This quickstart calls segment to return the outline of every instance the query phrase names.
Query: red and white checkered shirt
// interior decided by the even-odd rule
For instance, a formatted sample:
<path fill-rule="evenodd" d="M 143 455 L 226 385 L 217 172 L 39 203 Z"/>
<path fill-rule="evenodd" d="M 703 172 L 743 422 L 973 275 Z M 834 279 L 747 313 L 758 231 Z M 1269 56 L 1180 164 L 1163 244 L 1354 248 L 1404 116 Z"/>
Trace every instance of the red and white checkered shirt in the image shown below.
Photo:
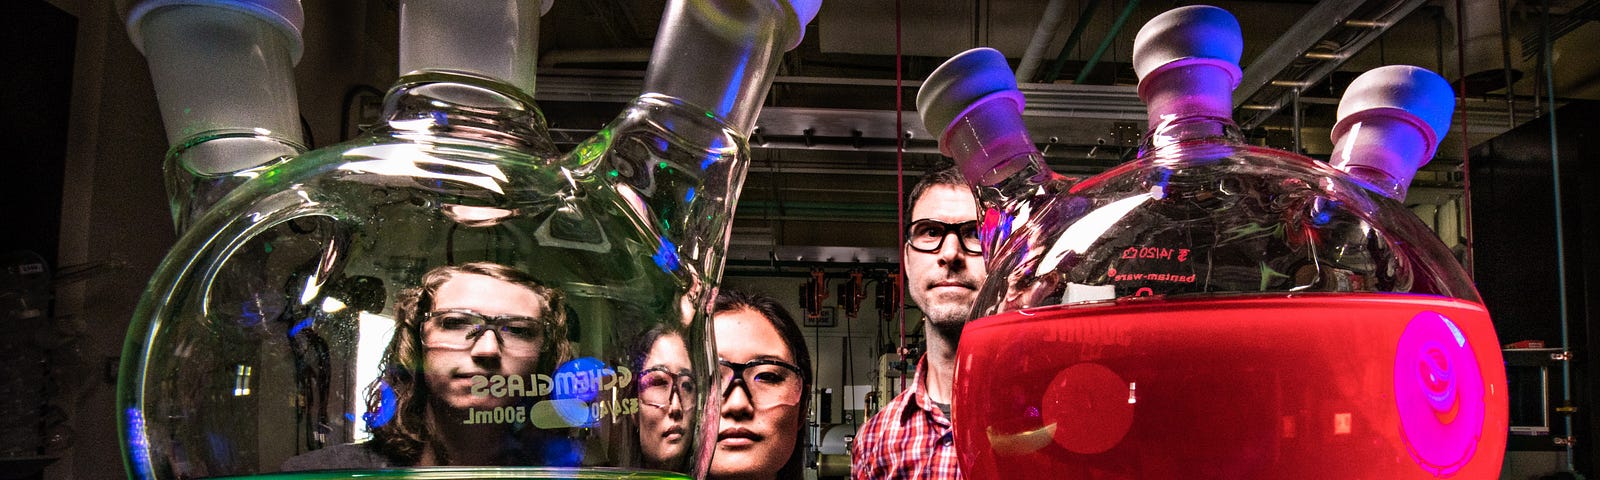
<path fill-rule="evenodd" d="M 919 361 L 916 375 L 912 383 L 862 426 L 855 436 L 852 448 L 852 475 L 856 480 L 905 479 L 961 479 L 950 421 L 934 404 L 924 391 L 925 362 Z"/>

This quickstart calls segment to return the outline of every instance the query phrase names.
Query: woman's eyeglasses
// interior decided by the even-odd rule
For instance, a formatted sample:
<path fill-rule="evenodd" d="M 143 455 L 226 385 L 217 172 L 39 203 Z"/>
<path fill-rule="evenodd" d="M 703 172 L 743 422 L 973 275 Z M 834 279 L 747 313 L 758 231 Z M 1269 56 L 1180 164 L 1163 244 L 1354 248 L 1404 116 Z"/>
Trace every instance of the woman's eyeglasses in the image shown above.
<path fill-rule="evenodd" d="M 680 407 L 687 409 L 696 401 L 697 387 L 691 374 L 687 371 L 673 372 L 664 367 L 658 367 L 647 368 L 641 373 L 638 385 L 640 401 L 647 405 L 658 408 L 666 408 L 671 405 L 675 396 Z"/>
<path fill-rule="evenodd" d="M 803 372 L 799 367 L 782 361 L 770 359 L 759 359 L 741 363 L 735 363 L 719 359 L 718 377 L 724 400 L 731 394 L 736 385 L 742 387 L 753 405 L 764 407 L 783 405 L 797 405 L 803 393 Z"/>
<path fill-rule="evenodd" d="M 538 354 L 545 333 L 549 327 L 547 320 L 532 317 L 509 315 L 491 316 L 464 309 L 452 309 L 426 312 L 421 316 L 424 322 L 423 343 L 429 348 L 461 350 L 470 349 L 487 332 L 494 332 L 503 353 L 516 356 L 529 356 Z"/>

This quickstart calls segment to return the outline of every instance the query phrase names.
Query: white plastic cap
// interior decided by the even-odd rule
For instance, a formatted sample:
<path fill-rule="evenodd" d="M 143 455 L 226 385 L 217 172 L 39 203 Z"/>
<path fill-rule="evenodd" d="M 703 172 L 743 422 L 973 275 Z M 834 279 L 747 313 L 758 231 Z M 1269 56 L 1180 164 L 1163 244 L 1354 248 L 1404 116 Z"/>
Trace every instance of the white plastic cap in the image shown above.
<path fill-rule="evenodd" d="M 797 32 L 794 39 L 785 47 L 785 51 L 791 50 L 799 45 L 805 36 L 805 27 L 815 18 L 819 11 L 823 0 L 789 0 L 788 3 L 796 14 L 798 24 L 794 31 Z"/>
<path fill-rule="evenodd" d="M 1231 13 L 1216 7 L 1206 6 L 1189 6 L 1171 10 L 1155 17 L 1142 27 L 1136 36 L 1133 51 L 1133 63 L 1139 79 L 1137 93 L 1147 106 L 1148 127 L 1152 129 L 1179 118 L 1200 117 L 1231 118 L 1232 93 L 1243 77 L 1238 61 L 1242 52 L 1242 36 L 1238 22 Z"/>
<path fill-rule="evenodd" d="M 1413 115 L 1427 126 L 1433 136 L 1429 141 L 1436 145 L 1449 130 L 1455 105 L 1455 93 L 1448 81 L 1437 74 L 1424 68 L 1406 65 L 1391 65 L 1377 68 L 1362 74 L 1349 85 L 1338 106 L 1335 133 L 1339 131 L 1338 125 L 1348 123 L 1352 116 L 1362 112 L 1386 111 Z"/>
<path fill-rule="evenodd" d="M 1398 65 L 1373 69 L 1358 77 L 1347 89 L 1339 104 L 1336 123 L 1330 134 L 1335 146 L 1329 162 L 1336 168 L 1367 181 L 1378 192 L 1402 201 L 1417 170 L 1432 159 L 1443 136 L 1447 133 L 1455 105 L 1454 92 L 1447 81 L 1433 72 L 1418 67 Z"/>
<path fill-rule="evenodd" d="M 277 28 L 289 41 L 291 62 L 298 64 L 303 52 L 303 42 L 304 14 L 299 0 L 142 0 L 138 2 L 129 9 L 126 23 L 129 35 L 136 48 L 143 54 L 145 48 L 142 32 L 144 17 L 151 12 L 164 7 L 181 6 L 203 6 L 229 9 L 250 14 Z"/>
<path fill-rule="evenodd" d="M 1016 82 L 1015 77 L 1003 54 L 993 48 L 981 47 L 963 52 L 949 59 L 928 76 L 920 88 L 916 100 L 916 105 L 927 132 L 942 136 L 959 117 L 981 99 L 997 93 L 1014 99 L 1019 116 L 1025 104 Z"/>
<path fill-rule="evenodd" d="M 1234 75 L 1233 84 L 1235 88 L 1240 79 L 1238 64 L 1242 51 L 1242 36 L 1240 26 L 1232 14 L 1218 7 L 1198 5 L 1178 8 L 1160 14 L 1144 25 L 1136 35 L 1133 52 L 1134 70 L 1141 81 L 1160 68 L 1181 60 L 1212 63 L 1230 67 Z"/>

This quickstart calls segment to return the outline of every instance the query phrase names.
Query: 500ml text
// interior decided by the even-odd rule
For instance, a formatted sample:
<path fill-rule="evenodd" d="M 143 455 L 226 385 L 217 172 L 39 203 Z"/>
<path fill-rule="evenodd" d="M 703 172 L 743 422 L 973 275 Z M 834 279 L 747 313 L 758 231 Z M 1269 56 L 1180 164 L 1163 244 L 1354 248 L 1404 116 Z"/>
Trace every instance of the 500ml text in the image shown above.
<path fill-rule="evenodd" d="M 525 423 L 527 419 L 527 406 L 507 406 L 483 410 L 468 408 L 468 418 L 461 423 L 468 425 L 483 424 Z"/>
<path fill-rule="evenodd" d="M 526 405 L 507 406 L 484 409 L 469 408 L 467 417 L 462 423 L 466 425 L 530 423 L 539 428 L 548 428 L 594 426 L 598 422 L 608 419 L 614 423 L 638 412 L 640 403 L 637 398 L 624 398 L 614 401 L 601 401 L 589 403 L 574 399 L 541 401 L 530 408 Z"/>

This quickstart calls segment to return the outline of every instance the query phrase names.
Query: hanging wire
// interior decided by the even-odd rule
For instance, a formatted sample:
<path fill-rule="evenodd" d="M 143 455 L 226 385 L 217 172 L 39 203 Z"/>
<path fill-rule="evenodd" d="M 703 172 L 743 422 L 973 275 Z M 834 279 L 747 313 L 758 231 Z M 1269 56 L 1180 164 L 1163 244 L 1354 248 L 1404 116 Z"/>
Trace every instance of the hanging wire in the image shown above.
<path fill-rule="evenodd" d="M 1552 171 L 1555 229 L 1558 312 L 1560 323 L 1561 348 L 1565 351 L 1570 350 L 1569 335 L 1569 309 L 1566 285 L 1566 261 L 1562 212 L 1563 208 L 1558 147 L 1556 110 L 1553 80 L 1553 63 L 1549 16 L 1550 5 L 1546 3 L 1541 11 L 1541 23 L 1543 70 L 1547 98 L 1550 159 Z M 1571 361 L 1562 361 L 1562 393 L 1563 407 L 1571 404 Z M 1575 471 L 1573 456 L 1573 442 L 1565 442 L 1565 460 L 1567 471 Z M 1574 436 L 1572 414 L 1564 415 L 1565 435 Z"/>
<path fill-rule="evenodd" d="M 854 373 L 853 360 L 854 356 L 852 339 L 854 335 L 853 326 L 853 316 L 845 314 L 846 331 L 843 338 L 844 356 L 844 362 L 842 376 L 843 390 L 848 389 L 848 393 L 844 395 L 843 404 L 841 410 L 849 410 L 848 405 L 857 394 Z M 859 423 L 853 414 L 850 422 L 853 428 Z"/>
<path fill-rule="evenodd" d="M 1461 141 L 1462 164 L 1460 168 L 1462 175 L 1463 193 L 1461 199 L 1462 225 L 1458 228 L 1465 243 L 1463 263 L 1470 280 L 1475 278 L 1475 260 L 1473 250 L 1474 239 L 1471 204 L 1470 145 L 1468 137 L 1467 117 L 1464 113 L 1458 116 L 1456 131 Z M 1456 29 L 1457 54 L 1458 96 L 1456 104 L 1460 110 L 1464 112 L 1467 98 L 1467 74 L 1464 63 L 1465 51 L 1463 29 L 1459 24 Z M 1457 16 L 1461 24 L 1465 23 L 1463 0 L 1456 0 L 1455 4 Z"/>
<path fill-rule="evenodd" d="M 903 90 L 902 17 L 901 0 L 895 0 L 895 25 L 896 129 L 897 143 L 896 154 L 897 220 L 896 229 L 897 247 L 902 249 L 905 242 L 904 231 L 900 226 L 905 225 L 904 158 L 906 137 L 903 122 Z M 893 302 L 899 325 L 899 337 L 897 354 L 903 357 L 906 350 L 905 313 L 903 301 Z M 901 261 L 902 266 L 900 274 L 896 276 L 892 298 L 900 299 L 904 284 L 905 272 Z M 900 390 L 905 390 L 906 375 L 900 375 Z"/>

